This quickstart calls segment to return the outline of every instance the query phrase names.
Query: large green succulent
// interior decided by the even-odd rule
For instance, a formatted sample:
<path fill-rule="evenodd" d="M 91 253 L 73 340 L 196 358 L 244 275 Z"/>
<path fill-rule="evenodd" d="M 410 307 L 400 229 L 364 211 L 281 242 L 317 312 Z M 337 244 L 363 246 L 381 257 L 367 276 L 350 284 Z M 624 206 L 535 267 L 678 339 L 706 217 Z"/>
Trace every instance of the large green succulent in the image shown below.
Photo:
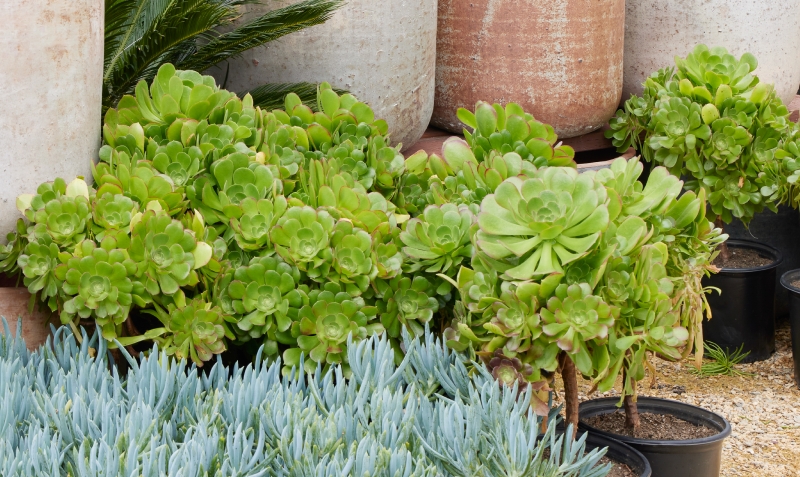
<path fill-rule="evenodd" d="M 335 284 L 330 283 L 320 290 L 315 290 L 309 294 L 309 303 L 300 309 L 298 319 L 292 326 L 292 335 L 297 338 L 297 348 L 290 348 L 284 352 L 283 358 L 287 371 L 300 364 L 301 354 L 305 355 L 305 371 L 312 372 L 320 365 L 325 366 L 345 362 L 348 337 L 355 339 L 362 339 L 374 333 L 383 331 L 382 325 L 374 320 L 378 309 L 373 306 L 367 306 L 363 298 L 351 296 Z"/>
<path fill-rule="evenodd" d="M 211 258 L 213 253 L 211 246 L 204 242 L 197 240 L 193 232 L 184 228 L 180 222 L 171 218 L 166 212 L 159 210 L 149 210 L 137 215 L 132 222 L 132 232 L 130 250 L 130 256 L 136 264 L 136 275 L 144 284 L 147 292 L 151 297 L 162 294 L 174 296 L 179 307 L 183 305 L 184 294 L 180 287 L 195 285 L 198 281 L 197 270 L 207 264 Z"/>
<path fill-rule="evenodd" d="M 463 260 L 470 260 L 474 252 L 470 239 L 470 235 L 475 218 L 472 212 L 465 206 L 457 206 L 453 204 L 445 204 L 441 206 L 428 206 L 421 215 L 408 221 L 403 232 L 398 236 L 405 245 L 403 252 L 406 258 L 406 269 L 410 272 L 423 271 L 429 273 L 440 273 L 454 277 Z"/>
<path fill-rule="evenodd" d="M 537 171 L 536 177 L 527 179 L 511 178 L 503 182 L 492 195 L 487 196 L 482 203 L 478 220 L 477 249 L 492 259 L 503 274 L 511 279 L 524 280 L 563 270 L 563 266 L 588 254 L 597 243 L 601 234 L 608 227 L 609 217 L 606 189 L 590 175 L 577 173 L 574 169 L 549 167 Z"/>
<path fill-rule="evenodd" d="M 57 278 L 63 281 L 61 287 L 66 298 L 61 313 L 61 320 L 64 324 L 82 319 L 94 318 L 105 339 L 110 341 L 120 336 L 121 325 L 127 318 L 134 300 L 133 296 L 143 294 L 143 285 L 130 279 L 136 271 L 136 264 L 129 256 L 126 250 L 116 249 L 108 250 L 96 246 L 93 241 L 85 240 L 76 247 L 75 254 L 57 268 L 55 274 Z"/>
<path fill-rule="evenodd" d="M 215 354 L 219 354 L 226 350 L 225 338 L 233 339 L 233 335 L 228 328 L 226 319 L 230 319 L 220 308 L 207 302 L 201 297 L 197 297 L 180 307 L 170 302 L 165 308 L 155 303 L 155 310 L 145 310 L 160 320 L 164 327 L 148 332 L 153 336 L 159 335 L 158 341 L 168 355 L 173 355 L 180 359 L 190 359 L 199 366 L 210 360 Z"/>

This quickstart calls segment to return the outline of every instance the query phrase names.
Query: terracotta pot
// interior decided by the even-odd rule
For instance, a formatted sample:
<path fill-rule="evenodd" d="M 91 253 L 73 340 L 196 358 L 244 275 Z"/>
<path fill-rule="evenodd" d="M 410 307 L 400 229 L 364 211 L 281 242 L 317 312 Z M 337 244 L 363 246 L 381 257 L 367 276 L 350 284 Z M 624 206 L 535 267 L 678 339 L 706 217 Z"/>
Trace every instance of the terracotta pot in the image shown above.
<path fill-rule="evenodd" d="M 387 121 L 393 143 L 411 146 L 421 137 L 428 125 L 433 107 L 436 36 L 436 0 L 377 1 L 371 0 L 350 0 L 325 23 L 289 35 L 263 46 L 247 51 L 242 57 L 229 61 L 230 71 L 223 66 L 210 72 L 220 81 L 227 76 L 226 88 L 235 91 L 249 90 L 265 83 L 308 82 L 329 82 L 334 86 L 348 90 L 372 107 L 377 117 Z M 243 21 L 248 21 L 265 12 L 296 3 L 300 0 L 275 0 L 243 6 Z"/>
<path fill-rule="evenodd" d="M 25 287 L 0 287 L 0 315 L 7 320 L 12 336 L 16 335 L 19 316 L 22 318 L 22 329 L 21 333 L 28 349 L 33 350 L 44 344 L 51 334 L 49 324 L 50 313 L 36 309 L 31 313 L 27 312 L 31 295 Z M 0 335 L 5 333 L 4 327 L 0 324 Z"/>
<path fill-rule="evenodd" d="M 737 57 L 746 52 L 754 54 L 760 63 L 755 73 L 763 81 L 775 84 L 778 94 L 787 105 L 794 97 L 800 83 L 800 2 L 793 0 L 754 1 L 750 0 L 627 0 L 626 12 L 623 100 L 634 94 L 641 94 L 643 81 L 652 73 L 663 67 L 673 66 L 675 55 L 685 57 L 698 44 L 703 43 L 710 47 L 723 46 Z"/>
<path fill-rule="evenodd" d="M 560 0 L 538 1 L 504 0 L 439 0 L 436 83 L 436 94 L 432 124 L 449 131 L 460 133 L 463 126 L 455 115 L 459 106 L 472 110 L 478 100 L 502 103 L 517 102 L 540 121 L 551 124 L 560 137 L 574 137 L 600 128 L 615 113 L 621 97 L 625 0 Z"/>

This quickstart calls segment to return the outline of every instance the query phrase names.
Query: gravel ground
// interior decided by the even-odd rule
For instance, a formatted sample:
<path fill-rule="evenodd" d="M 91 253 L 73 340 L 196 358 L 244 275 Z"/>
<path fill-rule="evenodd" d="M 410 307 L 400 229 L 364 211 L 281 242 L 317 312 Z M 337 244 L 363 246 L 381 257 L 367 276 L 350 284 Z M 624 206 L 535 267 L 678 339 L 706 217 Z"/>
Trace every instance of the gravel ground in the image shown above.
<path fill-rule="evenodd" d="M 690 362 L 678 364 L 654 359 L 658 375 L 655 388 L 650 388 L 649 379 L 639 384 L 639 394 L 678 400 L 709 409 L 727 418 L 731 423 L 733 432 L 724 444 L 721 477 L 800 477 L 800 391 L 794 383 L 789 323 L 780 323 L 777 334 L 777 351 L 769 360 L 737 366 L 741 370 L 755 374 L 752 376 L 737 376 L 697 377 L 690 373 Z M 616 395 L 616 391 L 586 396 L 591 387 L 588 382 L 579 380 L 581 400 Z M 561 383 L 556 382 L 559 393 L 557 403 L 564 399 Z"/>

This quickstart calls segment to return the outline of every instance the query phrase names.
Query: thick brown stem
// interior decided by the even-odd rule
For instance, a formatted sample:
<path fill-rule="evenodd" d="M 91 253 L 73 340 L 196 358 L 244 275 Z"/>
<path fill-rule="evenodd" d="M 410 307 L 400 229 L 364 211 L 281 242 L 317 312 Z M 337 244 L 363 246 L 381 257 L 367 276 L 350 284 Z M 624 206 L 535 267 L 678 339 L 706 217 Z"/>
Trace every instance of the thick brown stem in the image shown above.
<path fill-rule="evenodd" d="M 634 400 L 633 396 L 627 394 L 624 398 L 625 420 L 625 427 L 633 432 L 634 437 L 638 433 L 640 426 L 640 419 L 637 404 Z"/>
<path fill-rule="evenodd" d="M 723 261 L 726 262 L 730 259 L 730 252 L 728 247 L 727 242 L 722 242 L 719 247 L 720 251 L 720 255 Z M 724 232 L 724 223 L 719 215 L 715 222 L 716 227 L 720 228 Z"/>
<path fill-rule="evenodd" d="M 565 401 L 565 412 L 566 416 L 565 423 L 566 426 L 573 425 L 573 438 L 576 438 L 579 417 L 578 412 L 579 404 L 578 395 L 577 372 L 574 364 L 567 354 L 562 352 L 561 357 L 561 374 L 564 385 Z"/>

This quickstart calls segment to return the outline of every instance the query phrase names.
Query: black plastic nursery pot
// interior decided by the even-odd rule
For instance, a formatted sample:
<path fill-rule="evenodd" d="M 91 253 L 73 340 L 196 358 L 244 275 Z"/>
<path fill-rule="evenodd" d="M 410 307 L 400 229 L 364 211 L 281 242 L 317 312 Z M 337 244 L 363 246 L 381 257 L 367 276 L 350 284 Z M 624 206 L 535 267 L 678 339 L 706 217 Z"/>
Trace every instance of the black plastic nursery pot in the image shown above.
<path fill-rule="evenodd" d="M 614 462 L 626 465 L 639 477 L 652 477 L 652 469 L 646 457 L 640 452 L 631 446 L 616 439 L 606 436 L 594 433 L 588 433 L 586 444 L 587 451 L 599 448 L 607 447 L 608 449 L 605 455 Z"/>
<path fill-rule="evenodd" d="M 742 362 L 752 362 L 768 359 L 775 350 L 775 312 L 776 269 L 783 262 L 782 254 L 774 247 L 754 241 L 729 239 L 727 243 L 729 248 L 744 248 L 755 250 L 759 255 L 774 260 L 770 264 L 753 268 L 723 268 L 717 273 L 703 279 L 703 285 L 719 288 L 722 293 L 712 292 L 707 296 L 712 313 L 712 319 L 703 322 L 703 339 L 717 344 L 724 349 L 734 350 L 743 345 L 743 352 L 751 352 Z"/>
<path fill-rule="evenodd" d="M 787 271 L 800 268 L 800 240 L 796 240 L 800 235 L 800 222 L 797 209 L 787 206 L 779 206 L 776 214 L 768 209 L 754 215 L 747 228 L 737 219 L 730 223 L 725 225 L 725 232 L 733 239 L 755 240 L 778 249 L 784 260 L 777 266 L 775 298 L 775 312 L 776 320 L 789 315 L 789 292 L 778 284 L 779 277 Z"/>
<path fill-rule="evenodd" d="M 787 272 L 782 275 L 780 280 L 781 284 L 789 293 L 789 305 L 790 309 L 789 316 L 791 331 L 795 382 L 800 388 L 800 287 L 792 284 L 800 279 L 800 269 L 795 269 Z"/>
<path fill-rule="evenodd" d="M 681 402 L 658 398 L 639 397 L 637 401 L 639 412 L 673 416 L 698 425 L 703 425 L 718 431 L 716 435 L 710 437 L 687 440 L 664 441 L 641 439 L 606 432 L 585 424 L 582 420 L 595 416 L 617 412 L 619 399 L 613 397 L 592 400 L 581 403 L 579 409 L 580 429 L 588 431 L 592 435 L 615 439 L 641 452 L 648 460 L 654 477 L 718 477 L 720 472 L 723 441 L 731 432 L 730 423 L 723 417 L 704 409 Z"/>

